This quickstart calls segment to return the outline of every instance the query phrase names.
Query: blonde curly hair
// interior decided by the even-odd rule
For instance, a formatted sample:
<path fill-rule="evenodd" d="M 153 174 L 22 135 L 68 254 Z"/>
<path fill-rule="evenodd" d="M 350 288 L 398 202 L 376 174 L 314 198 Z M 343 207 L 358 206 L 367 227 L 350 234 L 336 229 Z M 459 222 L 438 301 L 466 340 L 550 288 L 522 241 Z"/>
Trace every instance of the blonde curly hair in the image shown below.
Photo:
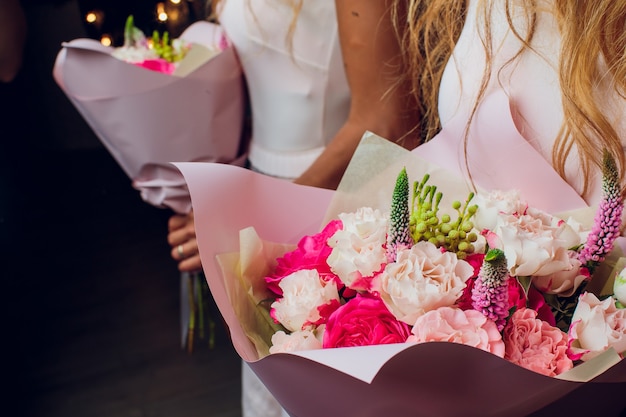
<path fill-rule="evenodd" d="M 561 37 L 559 73 L 564 120 L 552 151 L 553 166 L 561 176 L 565 175 L 565 162 L 574 146 L 578 150 L 581 168 L 585 179 L 582 196 L 588 192 L 590 173 L 594 166 L 602 167 L 603 150 L 607 150 L 614 156 L 624 185 L 625 156 L 622 142 L 616 129 L 602 112 L 593 88 L 602 79 L 611 78 L 616 96 L 624 100 L 626 88 L 626 2 L 610 0 L 553 0 L 550 11 L 555 17 Z M 421 134 L 424 141 L 431 139 L 441 128 L 438 113 L 438 91 L 443 72 L 463 28 L 467 10 L 467 0 L 410 0 L 395 2 L 394 11 L 399 15 L 406 11 L 407 18 L 395 28 L 401 41 L 404 58 L 408 71 L 405 76 L 412 87 L 411 92 L 419 102 L 422 116 Z M 512 32 L 523 44 L 514 59 L 531 49 L 530 43 L 534 37 L 538 12 L 545 12 L 545 3 L 537 0 L 503 0 L 508 21 Z M 485 72 L 473 111 L 484 94 L 491 73 L 492 57 L 489 22 L 491 0 L 479 0 L 479 12 L 486 23 L 483 42 L 487 59 Z M 524 10 L 524 29 L 515 27 L 511 12 Z"/>

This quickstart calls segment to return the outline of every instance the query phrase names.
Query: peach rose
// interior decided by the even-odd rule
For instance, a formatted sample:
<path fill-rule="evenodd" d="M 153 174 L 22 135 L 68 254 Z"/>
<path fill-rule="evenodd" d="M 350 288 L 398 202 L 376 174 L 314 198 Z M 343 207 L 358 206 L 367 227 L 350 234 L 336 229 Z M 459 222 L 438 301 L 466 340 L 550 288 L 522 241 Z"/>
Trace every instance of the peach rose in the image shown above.
<path fill-rule="evenodd" d="M 569 332 L 569 349 L 568 353 L 573 360 L 580 359 L 584 361 L 591 359 L 611 347 L 618 353 L 626 352 L 626 309 L 617 309 L 614 298 L 609 297 L 601 302 L 593 293 L 585 292 L 580 297 L 576 308 L 573 314 Z"/>
<path fill-rule="evenodd" d="M 504 330 L 504 342 L 506 346 L 505 358 L 511 362 L 530 370 L 548 376 L 555 376 L 574 367 L 573 362 L 567 355 L 567 336 L 564 332 L 548 323 L 537 318 L 537 311 L 526 308 L 522 308 L 514 312 Z"/>
<path fill-rule="evenodd" d="M 582 283 L 590 278 L 587 268 L 581 268 L 581 263 L 577 258 L 577 252 L 569 250 L 570 265 L 565 267 L 565 269 L 547 275 L 539 276 L 534 276 L 532 282 L 533 286 L 545 293 L 552 294 L 557 294 L 561 296 L 567 297 L 571 296 Z"/>
<path fill-rule="evenodd" d="M 525 213 L 505 214 L 498 215 L 496 226 L 487 235 L 487 240 L 492 248 L 498 248 L 504 251 L 511 276 L 543 276 L 565 271 L 577 270 L 575 263 L 569 249 L 578 245 L 583 241 L 579 232 L 579 225 L 571 224 L 537 209 L 528 208 Z"/>
<path fill-rule="evenodd" d="M 445 306 L 428 312 L 418 318 L 412 329 L 412 334 L 406 342 L 420 343 L 438 341 L 458 343 L 468 345 L 494 354 L 500 357 L 504 356 L 505 347 L 500 334 L 495 323 L 476 310 L 462 310 L 458 308 Z"/>
<path fill-rule="evenodd" d="M 417 243 L 411 248 L 398 251 L 396 261 L 387 265 L 380 277 L 380 296 L 393 314 L 400 320 L 410 325 L 414 324 L 418 316 L 423 314 L 427 311 L 440 307 L 453 305 L 462 294 L 468 280 L 474 273 L 474 269 L 468 262 L 461 260 L 452 252 L 443 252 L 430 242 L 422 241 Z"/>

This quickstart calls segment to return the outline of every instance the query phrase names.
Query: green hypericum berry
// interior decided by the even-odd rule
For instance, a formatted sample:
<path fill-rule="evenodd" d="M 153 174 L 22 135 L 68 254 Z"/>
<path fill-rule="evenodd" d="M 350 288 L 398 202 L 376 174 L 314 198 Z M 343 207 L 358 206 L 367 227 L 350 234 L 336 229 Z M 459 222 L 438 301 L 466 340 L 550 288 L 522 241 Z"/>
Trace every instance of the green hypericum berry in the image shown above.
<path fill-rule="evenodd" d="M 430 177 L 427 173 L 420 182 L 414 182 L 409 225 L 412 237 L 415 242 L 423 240 L 430 241 L 439 247 L 444 247 L 447 251 L 456 252 L 464 257 L 475 250 L 472 242 L 477 241 L 477 235 L 474 231 L 474 225 L 470 218 L 476 213 L 478 206 L 469 204 L 475 194 L 470 193 L 464 204 L 459 201 L 454 201 L 451 206 L 457 213 L 457 218 L 453 220 L 450 215 L 446 213 L 439 215 L 439 205 L 442 199 L 442 193 L 438 191 L 436 186 L 427 184 Z"/>

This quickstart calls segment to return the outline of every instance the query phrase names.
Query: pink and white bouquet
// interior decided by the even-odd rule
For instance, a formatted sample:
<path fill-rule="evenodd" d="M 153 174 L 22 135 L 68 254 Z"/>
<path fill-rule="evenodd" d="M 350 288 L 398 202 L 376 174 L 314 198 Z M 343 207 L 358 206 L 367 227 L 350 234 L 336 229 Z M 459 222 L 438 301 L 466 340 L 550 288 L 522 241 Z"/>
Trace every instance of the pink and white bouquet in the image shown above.
<path fill-rule="evenodd" d="M 199 161 L 243 165 L 247 151 L 243 133 L 245 100 L 243 71 L 234 48 L 219 25 L 206 21 L 192 23 L 177 39 L 170 39 L 167 32 L 146 37 L 134 24 L 131 16 L 126 22 L 124 46 L 107 47 L 92 39 L 76 39 L 63 44 L 54 64 L 53 75 L 55 80 L 106 148 L 128 176 L 144 201 L 156 207 L 168 208 L 178 213 L 188 213 L 192 208 L 188 188 L 181 174 L 170 162 L 177 161 Z M 202 303 L 208 293 L 204 277 L 199 273 L 183 273 L 181 277 L 181 295 L 182 345 L 192 350 L 194 333 L 201 332 L 208 325 L 207 333 L 211 332 L 211 321 Z"/>
<path fill-rule="evenodd" d="M 585 230 L 573 219 L 562 219 L 529 206 L 517 193 L 496 191 L 453 202 L 450 214 L 439 204 L 443 196 L 436 186 L 428 183 L 428 175 L 411 186 L 405 169 L 400 170 L 388 211 L 362 207 L 353 212 L 341 213 L 317 234 L 303 237 L 295 249 L 278 258 L 276 266 L 265 279 L 271 298 L 270 315 L 283 328 L 272 335 L 269 353 L 395 343 L 455 342 L 484 350 L 525 368 L 547 376 L 556 376 L 610 349 L 621 355 L 626 352 L 626 309 L 617 308 L 617 299 L 611 296 L 602 298 L 582 290 L 594 271 L 611 251 L 618 235 L 623 205 L 616 169 L 612 159 L 606 158 L 604 197 L 592 230 Z"/>
<path fill-rule="evenodd" d="M 621 289 L 617 276 L 625 266 L 619 235 L 614 230 L 624 203 L 614 192 L 616 185 L 611 158 L 606 161 L 604 202 L 597 208 L 585 207 L 563 181 L 559 183 L 548 163 L 531 165 L 540 182 L 530 186 L 522 174 L 525 164 L 510 158 L 521 152 L 515 137 L 494 131 L 505 143 L 494 158 L 508 158 L 509 176 L 485 189 L 483 180 L 473 188 L 461 175 L 439 162 L 405 150 L 371 134 L 365 134 L 337 192 L 301 186 L 229 165 L 177 163 L 190 188 L 200 251 L 209 287 L 230 330 L 233 345 L 291 416 L 312 417 L 323 415 L 368 416 L 550 416 L 617 415 L 625 409 L 626 363 L 622 357 L 626 335 L 626 311 L 615 301 Z M 534 190 L 548 181 L 559 199 L 545 200 L 546 190 Z"/>
<path fill-rule="evenodd" d="M 193 44 L 181 38 L 171 39 L 167 31 L 161 35 L 158 31 L 154 31 L 152 36 L 148 37 L 138 28 L 134 24 L 133 16 L 131 14 L 126 21 L 124 32 L 124 42 L 123 46 L 115 48 L 111 56 L 143 68 L 168 74 L 173 74 L 191 48 Z M 225 46 L 225 38 L 221 42 L 211 49 L 216 53 Z"/>
<path fill-rule="evenodd" d="M 125 43 L 122 47 L 108 47 L 93 39 L 77 39 L 64 43 L 56 59 L 53 71 L 54 79 L 132 181 L 133 187 L 140 191 L 143 200 L 157 207 L 167 207 L 179 213 L 188 213 L 191 209 L 189 193 L 180 172 L 170 164 L 175 161 L 195 161 L 243 164 L 246 150 L 242 138 L 245 100 L 243 72 L 235 51 L 219 25 L 206 21 L 192 23 L 177 39 L 170 40 L 167 34 L 154 34 L 150 39 L 134 26 L 131 18 L 127 21 Z"/>

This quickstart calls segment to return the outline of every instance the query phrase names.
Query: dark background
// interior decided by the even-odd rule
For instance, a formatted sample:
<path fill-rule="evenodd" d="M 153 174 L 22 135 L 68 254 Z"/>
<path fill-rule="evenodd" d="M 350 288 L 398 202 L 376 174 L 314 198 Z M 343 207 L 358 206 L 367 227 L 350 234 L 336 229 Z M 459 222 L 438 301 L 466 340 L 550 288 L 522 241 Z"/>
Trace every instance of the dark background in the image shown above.
<path fill-rule="evenodd" d="M 171 213 L 144 203 L 130 181 L 92 132 L 52 78 L 52 68 L 62 42 L 121 30 L 129 13 L 135 15 L 136 25 L 146 32 L 168 29 L 154 19 L 154 1 L 137 0 L 79 1 L 23 1 L 28 27 L 23 67 L 13 82 L 0 84 L 0 127 L 0 273 L 5 301 L 3 318 L 4 386 L 2 415 L 49 417 L 167 416 L 171 417 L 204 416 L 240 417 L 240 361 L 219 321 L 219 312 L 211 305 L 218 324 L 217 345 L 212 349 L 200 342 L 192 355 L 181 348 L 179 317 L 179 274 L 166 241 L 167 220 Z M 84 23 L 83 14 L 98 7 L 104 11 L 105 21 L 99 30 Z M 174 37 L 179 29 L 172 28 Z"/>

